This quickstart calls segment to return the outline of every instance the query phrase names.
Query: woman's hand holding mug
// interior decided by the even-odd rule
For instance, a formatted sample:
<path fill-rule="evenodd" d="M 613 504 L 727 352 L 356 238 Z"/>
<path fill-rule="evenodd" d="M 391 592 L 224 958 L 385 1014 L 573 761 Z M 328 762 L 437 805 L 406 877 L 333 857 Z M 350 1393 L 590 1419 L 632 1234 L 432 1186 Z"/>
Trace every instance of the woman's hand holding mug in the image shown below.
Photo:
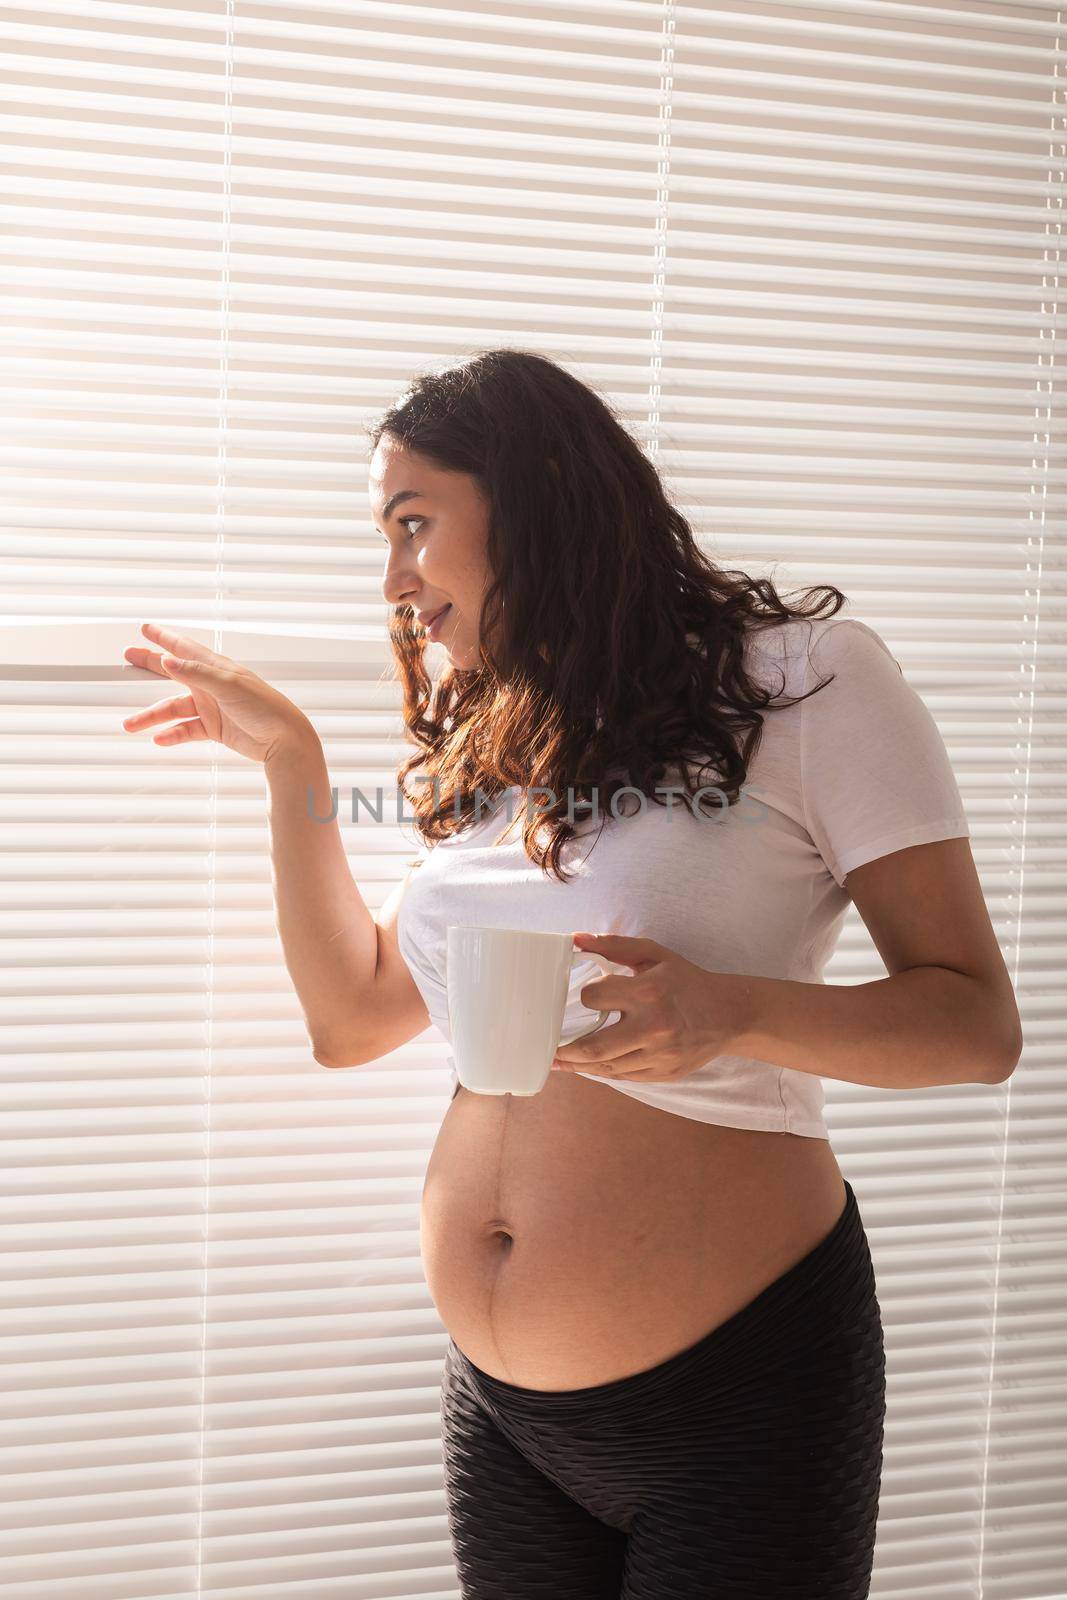
<path fill-rule="evenodd" d="M 580 998 L 586 1007 L 618 1009 L 621 1020 L 559 1046 L 550 1070 L 579 1070 L 585 1074 L 644 1084 L 675 1081 L 686 1077 L 721 1054 L 740 1053 L 740 1042 L 752 1019 L 750 993 L 753 980 L 745 976 L 707 970 L 651 938 L 614 934 L 596 935 L 580 932 L 573 934 L 574 946 L 632 969 L 633 976 L 608 976 L 585 985 Z"/>
<path fill-rule="evenodd" d="M 122 726 L 131 733 L 165 723 L 175 723 L 154 737 L 157 745 L 212 739 L 252 760 L 265 763 L 283 747 L 296 740 L 318 737 L 311 722 L 294 703 L 248 668 L 190 638 L 151 623 L 142 624 L 142 633 L 162 650 L 130 645 L 124 652 L 128 664 L 151 671 L 182 686 L 183 690 L 123 719 Z"/>

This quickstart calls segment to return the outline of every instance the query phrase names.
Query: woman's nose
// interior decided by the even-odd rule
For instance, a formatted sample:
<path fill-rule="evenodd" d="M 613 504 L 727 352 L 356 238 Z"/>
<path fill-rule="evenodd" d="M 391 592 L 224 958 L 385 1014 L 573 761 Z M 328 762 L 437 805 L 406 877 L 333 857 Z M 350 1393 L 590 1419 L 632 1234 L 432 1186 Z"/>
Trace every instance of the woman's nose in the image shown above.
<path fill-rule="evenodd" d="M 383 597 L 388 604 L 395 606 L 410 604 L 414 605 L 412 598 L 413 591 L 408 587 L 394 585 L 391 591 L 383 584 Z"/>
<path fill-rule="evenodd" d="M 412 580 L 410 574 L 405 573 L 399 565 L 391 565 L 388 561 L 382 581 L 382 594 L 387 603 L 394 605 L 404 604 L 415 593 L 417 586 Z"/>

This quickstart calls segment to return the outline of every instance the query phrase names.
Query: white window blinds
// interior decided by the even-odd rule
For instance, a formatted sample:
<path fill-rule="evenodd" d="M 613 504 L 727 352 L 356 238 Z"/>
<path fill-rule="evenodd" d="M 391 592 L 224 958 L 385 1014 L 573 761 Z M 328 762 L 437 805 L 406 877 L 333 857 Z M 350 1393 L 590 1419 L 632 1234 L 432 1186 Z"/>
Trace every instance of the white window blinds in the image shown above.
<path fill-rule="evenodd" d="M 1064 13 L 1051 4 L 604 0 L 410 5 L 373 0 L 176 4 L 48 1 L 0 8 L 4 56 L 2 682 L 0 721 L 3 1443 L 0 1577 L 9 1600 L 187 1600 L 194 1595 L 436 1599 L 458 1595 L 446 1529 L 437 1409 L 445 1336 L 420 1271 L 421 1176 L 447 1101 L 443 1042 L 430 1033 L 368 1067 L 331 1073 L 313 1062 L 273 924 L 262 771 L 218 746 L 159 747 L 119 723 L 161 690 L 121 664 L 144 619 L 172 624 L 253 665 L 305 708 L 324 739 L 354 877 L 374 910 L 399 878 L 415 837 L 409 824 L 344 821 L 351 785 L 391 795 L 403 746 L 366 485 L 365 427 L 421 369 L 503 344 L 539 350 L 611 396 L 717 559 L 792 587 L 829 580 L 884 635 L 939 722 L 961 783 L 986 896 L 1021 1001 L 1027 1051 L 1007 1084 L 891 1093 L 826 1081 L 831 1136 L 870 1233 L 887 1335 L 888 1418 L 874 1590 L 881 1600 L 1039 1600 L 1067 1583 L 1065 842 L 1067 691 L 1063 407 L 1055 385 L 1064 158 Z M 828 978 L 852 983 L 885 970 L 853 914 Z"/>

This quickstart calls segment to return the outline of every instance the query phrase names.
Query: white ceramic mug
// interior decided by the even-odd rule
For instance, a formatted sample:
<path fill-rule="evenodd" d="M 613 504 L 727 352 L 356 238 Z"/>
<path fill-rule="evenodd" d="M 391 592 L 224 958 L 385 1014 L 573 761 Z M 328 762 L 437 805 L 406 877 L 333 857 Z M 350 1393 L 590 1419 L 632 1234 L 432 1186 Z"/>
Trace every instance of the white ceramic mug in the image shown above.
<path fill-rule="evenodd" d="M 600 972 L 605 975 L 630 971 L 598 954 L 574 949 L 572 934 L 519 929 L 452 925 L 446 932 L 446 985 L 453 1060 L 461 1086 L 485 1094 L 535 1095 L 544 1088 L 557 1047 L 598 1030 L 614 1013 L 585 1007 L 578 998 L 581 988 Z"/>

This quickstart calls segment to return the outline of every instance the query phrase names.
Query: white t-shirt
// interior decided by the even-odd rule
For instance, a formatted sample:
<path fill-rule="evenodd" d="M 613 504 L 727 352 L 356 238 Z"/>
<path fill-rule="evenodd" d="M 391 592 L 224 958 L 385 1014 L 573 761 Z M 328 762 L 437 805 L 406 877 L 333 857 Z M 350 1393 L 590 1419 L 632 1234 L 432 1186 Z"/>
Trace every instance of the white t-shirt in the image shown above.
<path fill-rule="evenodd" d="M 563 885 L 526 856 L 521 840 L 523 793 L 517 788 L 463 832 L 419 851 L 418 864 L 404 891 L 397 923 L 397 940 L 434 1023 L 451 1044 L 445 976 L 446 928 L 453 924 L 648 936 L 706 969 L 820 983 L 851 900 L 843 884 L 850 869 L 906 847 L 970 834 L 957 782 L 936 722 L 878 633 L 856 618 L 796 620 L 747 638 L 745 663 L 755 680 L 790 698 L 835 673 L 835 678 L 806 701 L 765 711 L 762 737 L 738 801 L 728 809 L 713 792 L 703 797 L 704 817 L 681 795 L 667 806 L 629 792 L 617 802 L 617 817 L 603 801 L 597 823 L 581 819 L 561 858 L 573 881 Z M 677 1081 L 642 1084 L 579 1072 L 606 1086 L 677 1115 L 712 1123 L 827 1138 L 820 1076 L 753 1058 L 723 1054 Z M 602 974 L 584 967 L 575 972 L 564 1018 L 568 1025 L 597 1020 L 577 994 Z M 454 1093 L 458 1083 L 453 1058 L 448 1056 Z"/>

